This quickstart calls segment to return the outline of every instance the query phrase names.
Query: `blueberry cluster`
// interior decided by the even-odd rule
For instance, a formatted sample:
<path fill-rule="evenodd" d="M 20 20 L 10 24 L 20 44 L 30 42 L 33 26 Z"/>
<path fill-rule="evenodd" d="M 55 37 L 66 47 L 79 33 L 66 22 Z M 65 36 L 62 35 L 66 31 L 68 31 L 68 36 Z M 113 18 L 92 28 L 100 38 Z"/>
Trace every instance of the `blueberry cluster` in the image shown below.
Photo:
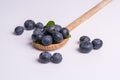
<path fill-rule="evenodd" d="M 51 53 L 47 52 L 42 52 L 39 56 L 39 62 L 46 64 L 46 63 L 51 62 L 56 63 L 57 64 L 61 62 L 62 60 L 63 59 L 61 54 L 59 53 L 54 53 L 52 56 Z"/>
<path fill-rule="evenodd" d="M 65 39 L 68 38 L 69 34 L 69 30 L 67 28 L 63 28 L 59 25 L 52 25 L 48 27 L 44 26 L 43 26 L 39 28 L 37 28 L 33 31 L 32 38 L 33 41 L 41 44 L 45 46 L 47 46 L 51 44 L 54 44 L 62 42 L 64 38 Z"/>
<path fill-rule="evenodd" d="M 27 30 L 33 30 L 34 29 L 32 36 L 33 43 L 34 42 L 41 44 L 45 46 L 47 46 L 51 44 L 54 44 L 59 43 L 63 41 L 63 39 L 69 38 L 70 37 L 69 30 L 67 28 L 63 28 L 59 25 L 55 24 L 55 22 L 51 21 L 48 22 L 45 26 L 40 22 L 39 22 L 35 24 L 36 23 L 32 20 L 26 20 L 24 24 L 24 27 L 19 26 L 17 27 L 16 27 L 14 31 L 16 35 L 20 35 L 24 32 L 24 28 Z"/>
<path fill-rule="evenodd" d="M 89 37 L 87 36 L 84 36 L 80 37 L 80 38 L 79 42 L 80 40 L 79 49 L 82 54 L 83 53 L 89 53 L 89 52 L 93 50 L 91 49 L 95 49 L 96 50 L 101 48 L 103 44 L 103 41 L 102 40 L 97 38 L 98 39 L 94 39 L 91 43 L 90 41 L 91 41 Z"/>

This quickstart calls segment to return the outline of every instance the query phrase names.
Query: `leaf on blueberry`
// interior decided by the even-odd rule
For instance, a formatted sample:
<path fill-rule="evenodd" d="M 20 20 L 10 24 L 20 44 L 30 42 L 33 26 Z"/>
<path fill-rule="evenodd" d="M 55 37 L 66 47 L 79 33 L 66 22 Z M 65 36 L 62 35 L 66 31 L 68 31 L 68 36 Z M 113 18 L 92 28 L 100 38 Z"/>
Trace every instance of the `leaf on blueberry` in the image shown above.
<path fill-rule="evenodd" d="M 34 43 L 39 44 L 39 41 L 34 41 Z"/>
<path fill-rule="evenodd" d="M 70 33 L 67 37 L 67 39 L 71 37 Z"/>
<path fill-rule="evenodd" d="M 46 25 L 45 27 L 48 28 L 50 26 L 56 25 L 55 24 L 55 22 L 53 21 L 49 21 Z"/>

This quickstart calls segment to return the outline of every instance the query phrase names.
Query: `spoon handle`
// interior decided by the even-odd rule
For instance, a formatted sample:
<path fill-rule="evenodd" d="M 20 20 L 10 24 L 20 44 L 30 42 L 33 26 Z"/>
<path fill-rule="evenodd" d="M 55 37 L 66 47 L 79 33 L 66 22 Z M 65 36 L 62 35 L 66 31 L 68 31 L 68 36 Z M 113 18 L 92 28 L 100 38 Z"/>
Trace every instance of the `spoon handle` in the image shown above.
<path fill-rule="evenodd" d="M 88 19 L 97 12 L 108 4 L 108 3 L 112 1 L 113 0 L 104 0 L 102 1 L 94 7 L 80 17 L 75 20 L 67 26 L 67 28 L 70 32 L 71 31 L 79 25 Z"/>

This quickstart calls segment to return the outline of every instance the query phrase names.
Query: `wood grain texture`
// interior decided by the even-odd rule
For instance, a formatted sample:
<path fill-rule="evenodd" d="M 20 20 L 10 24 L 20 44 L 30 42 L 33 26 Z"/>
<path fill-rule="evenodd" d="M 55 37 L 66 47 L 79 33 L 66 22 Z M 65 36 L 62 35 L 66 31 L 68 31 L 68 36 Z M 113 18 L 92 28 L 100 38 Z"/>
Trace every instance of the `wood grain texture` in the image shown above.
<path fill-rule="evenodd" d="M 97 5 L 84 14 L 80 17 L 75 20 L 66 27 L 70 30 L 68 31 L 71 31 L 81 24 L 82 23 L 86 21 L 87 20 L 97 12 L 104 7 L 113 0 L 104 0 Z"/>

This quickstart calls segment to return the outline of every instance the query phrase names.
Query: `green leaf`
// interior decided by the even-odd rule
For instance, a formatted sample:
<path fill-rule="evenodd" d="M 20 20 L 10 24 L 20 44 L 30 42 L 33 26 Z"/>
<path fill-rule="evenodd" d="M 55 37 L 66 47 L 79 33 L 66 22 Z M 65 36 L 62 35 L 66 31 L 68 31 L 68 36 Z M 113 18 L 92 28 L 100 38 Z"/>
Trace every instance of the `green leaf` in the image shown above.
<path fill-rule="evenodd" d="M 34 43 L 39 44 L 39 41 L 34 41 Z"/>
<path fill-rule="evenodd" d="M 48 28 L 50 26 L 56 25 L 55 24 L 55 22 L 53 21 L 49 21 L 46 25 L 45 27 Z"/>
<path fill-rule="evenodd" d="M 68 38 L 72 37 L 71 36 L 70 33 L 67 37 Z"/>

